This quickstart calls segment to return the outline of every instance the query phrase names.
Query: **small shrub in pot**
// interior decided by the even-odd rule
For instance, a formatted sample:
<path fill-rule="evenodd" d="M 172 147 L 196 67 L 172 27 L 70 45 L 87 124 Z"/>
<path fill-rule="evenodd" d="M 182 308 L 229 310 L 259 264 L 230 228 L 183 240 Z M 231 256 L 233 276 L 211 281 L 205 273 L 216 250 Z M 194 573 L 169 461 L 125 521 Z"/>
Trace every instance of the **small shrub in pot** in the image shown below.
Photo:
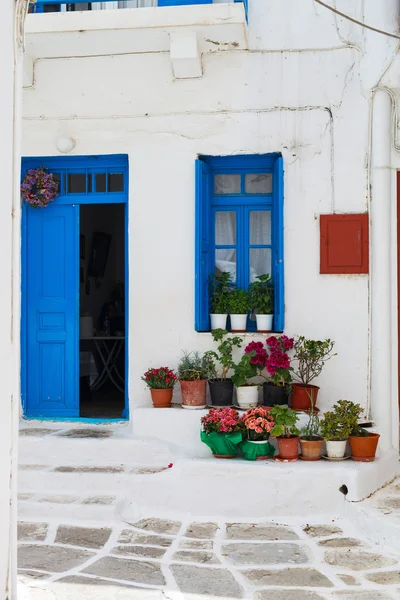
<path fill-rule="evenodd" d="M 315 412 L 313 402 L 312 407 L 308 413 L 309 419 L 307 425 L 303 428 L 301 437 L 300 438 L 301 454 L 300 459 L 308 461 L 312 461 L 319 460 L 321 457 L 324 440 L 319 434 L 320 427 L 318 414 Z"/>
<path fill-rule="evenodd" d="M 370 462 L 374 461 L 380 435 L 374 432 L 370 432 L 359 425 L 359 420 L 363 412 L 363 408 L 359 405 L 347 400 L 341 400 L 342 406 L 347 412 L 349 425 L 351 429 L 349 437 L 349 441 L 351 452 L 351 456 L 352 460 L 360 462 Z"/>
<path fill-rule="evenodd" d="M 258 402 L 258 385 L 249 381 L 251 379 L 257 375 L 257 369 L 252 363 L 252 358 L 257 353 L 253 352 L 244 354 L 238 363 L 233 366 L 234 373 L 232 376 L 232 380 L 237 389 L 237 402 L 239 407 L 248 409 L 257 406 Z"/>
<path fill-rule="evenodd" d="M 284 404 L 283 406 L 275 406 L 270 412 L 275 424 L 273 429 L 271 431 L 271 435 L 277 438 L 279 453 L 279 457 L 283 459 L 293 460 L 297 460 L 298 456 L 298 452 L 299 436 L 300 432 L 296 425 L 298 421 L 298 416 L 296 412 L 292 410 Z"/>
<path fill-rule="evenodd" d="M 181 387 L 182 399 L 182 406 L 185 408 L 197 409 L 206 407 L 206 388 L 208 373 L 208 361 L 197 351 L 191 352 L 184 352 L 182 357 L 178 365 L 177 372 Z"/>
<path fill-rule="evenodd" d="M 233 288 L 228 297 L 228 312 L 230 316 L 231 326 L 231 332 L 245 332 L 247 327 L 247 321 L 248 313 L 251 307 L 250 304 L 250 296 L 248 291 L 240 288 Z"/>
<path fill-rule="evenodd" d="M 220 329 L 226 329 L 229 297 L 232 290 L 232 286 L 231 275 L 227 272 L 222 272 L 220 273 L 211 275 L 209 281 L 210 303 L 210 310 L 211 330 Z"/>
<path fill-rule="evenodd" d="M 339 400 L 333 407 L 332 411 L 326 412 L 320 422 L 320 432 L 326 443 L 327 454 L 329 458 L 339 459 L 345 456 L 347 441 L 351 433 L 358 418 L 354 419 L 355 416 L 353 410 L 349 410 L 347 401 Z"/>
<path fill-rule="evenodd" d="M 260 332 L 271 332 L 273 329 L 273 316 L 274 296 L 271 276 L 267 274 L 256 276 L 256 280 L 249 287 L 251 309 L 256 312 L 257 330 Z"/>
<path fill-rule="evenodd" d="M 227 330 L 217 329 L 212 332 L 214 341 L 218 343 L 217 351 L 209 350 L 203 355 L 206 362 L 209 374 L 209 384 L 211 399 L 211 403 L 215 406 L 231 406 L 233 399 L 233 380 L 227 377 L 230 370 L 234 368 L 233 353 L 234 348 L 240 348 L 242 344 L 242 340 L 239 336 L 229 337 Z M 216 363 L 220 364 L 218 369 Z"/>
<path fill-rule="evenodd" d="M 312 402 L 316 407 L 319 387 L 311 384 L 311 382 L 320 375 L 326 362 L 337 355 L 333 353 L 334 342 L 329 339 L 323 341 L 317 340 L 308 340 L 304 336 L 300 336 L 294 343 L 294 355 L 293 360 L 298 366 L 292 367 L 292 371 L 299 382 L 292 383 L 292 390 L 291 405 L 294 410 L 309 410 Z"/>

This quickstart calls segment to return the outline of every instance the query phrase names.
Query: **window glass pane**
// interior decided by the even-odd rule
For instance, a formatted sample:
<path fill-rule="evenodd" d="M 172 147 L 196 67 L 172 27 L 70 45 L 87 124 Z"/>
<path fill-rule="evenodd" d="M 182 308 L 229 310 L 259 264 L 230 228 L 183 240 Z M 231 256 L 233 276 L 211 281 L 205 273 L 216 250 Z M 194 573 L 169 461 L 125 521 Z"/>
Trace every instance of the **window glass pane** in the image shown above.
<path fill-rule="evenodd" d="M 218 174 L 214 176 L 214 194 L 233 194 L 241 192 L 241 174 Z"/>
<path fill-rule="evenodd" d="M 271 211 L 250 211 L 250 245 L 269 245 L 271 242 Z"/>
<path fill-rule="evenodd" d="M 59 173 L 53 173 L 53 178 L 58 184 L 58 194 L 62 193 L 61 178 L 61 174 Z"/>
<path fill-rule="evenodd" d="M 215 240 L 216 245 L 236 245 L 236 212 L 218 211 L 215 218 Z"/>
<path fill-rule="evenodd" d="M 92 177 L 93 177 L 92 173 L 88 173 L 87 178 L 87 189 L 88 193 L 91 193 L 92 191 Z"/>
<path fill-rule="evenodd" d="M 96 173 L 95 178 L 96 192 L 106 192 L 106 177 L 105 173 Z"/>
<path fill-rule="evenodd" d="M 250 251 L 250 283 L 254 282 L 257 276 L 271 273 L 271 249 L 261 248 L 263 249 L 259 249 L 251 248 Z"/>
<path fill-rule="evenodd" d="M 86 173 L 69 173 L 68 176 L 68 193 L 86 193 Z"/>
<path fill-rule="evenodd" d="M 108 191 L 111 192 L 120 192 L 124 191 L 124 177 L 123 173 L 109 173 L 108 178 Z"/>
<path fill-rule="evenodd" d="M 245 175 L 245 192 L 252 194 L 268 194 L 272 193 L 272 174 L 268 173 L 251 173 Z"/>
<path fill-rule="evenodd" d="M 216 249 L 216 273 L 226 272 L 230 272 L 232 282 L 236 282 L 236 249 Z"/>

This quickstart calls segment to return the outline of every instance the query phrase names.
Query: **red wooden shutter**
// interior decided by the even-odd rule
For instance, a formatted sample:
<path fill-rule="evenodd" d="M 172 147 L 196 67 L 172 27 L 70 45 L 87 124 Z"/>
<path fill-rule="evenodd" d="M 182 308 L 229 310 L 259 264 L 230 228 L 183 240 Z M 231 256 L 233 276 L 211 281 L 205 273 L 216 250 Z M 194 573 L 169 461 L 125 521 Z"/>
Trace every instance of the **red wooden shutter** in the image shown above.
<path fill-rule="evenodd" d="M 367 274 L 369 271 L 369 227 L 368 214 L 332 214 L 328 215 L 320 215 L 320 274 Z"/>

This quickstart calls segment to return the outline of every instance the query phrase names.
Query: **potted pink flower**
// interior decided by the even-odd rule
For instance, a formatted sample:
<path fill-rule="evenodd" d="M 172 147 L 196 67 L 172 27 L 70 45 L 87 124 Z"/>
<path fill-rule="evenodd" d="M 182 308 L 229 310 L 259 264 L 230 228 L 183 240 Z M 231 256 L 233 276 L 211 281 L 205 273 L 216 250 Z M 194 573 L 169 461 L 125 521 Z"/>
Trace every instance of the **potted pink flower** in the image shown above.
<path fill-rule="evenodd" d="M 292 379 L 290 364 L 291 364 L 290 358 L 288 352 L 294 347 L 294 339 L 283 335 L 281 336 L 271 336 L 266 339 L 266 349 L 262 342 L 251 342 L 245 349 L 245 353 L 249 354 L 255 352 L 251 360 L 251 364 L 255 366 L 259 375 L 265 379 L 263 386 L 263 405 L 271 407 L 277 405 L 283 405 L 288 404 L 288 396 Z"/>
<path fill-rule="evenodd" d="M 242 435 L 244 427 L 243 423 L 237 411 L 229 407 L 211 409 L 206 415 L 201 418 L 202 431 L 201 432 L 201 441 L 209 446 L 215 458 L 233 458 L 237 455 L 238 447 L 242 440 Z"/>
<path fill-rule="evenodd" d="M 154 407 L 158 408 L 171 407 L 173 388 L 177 380 L 175 373 L 168 367 L 162 367 L 160 368 L 151 368 L 145 372 L 142 379 L 150 389 L 152 399 Z"/>
<path fill-rule="evenodd" d="M 269 442 L 270 433 L 274 426 L 274 420 L 268 409 L 262 407 L 258 407 L 246 411 L 242 418 L 243 423 L 245 430 L 245 438 L 241 445 L 241 449 L 246 460 L 261 460 L 274 456 L 274 448 Z"/>

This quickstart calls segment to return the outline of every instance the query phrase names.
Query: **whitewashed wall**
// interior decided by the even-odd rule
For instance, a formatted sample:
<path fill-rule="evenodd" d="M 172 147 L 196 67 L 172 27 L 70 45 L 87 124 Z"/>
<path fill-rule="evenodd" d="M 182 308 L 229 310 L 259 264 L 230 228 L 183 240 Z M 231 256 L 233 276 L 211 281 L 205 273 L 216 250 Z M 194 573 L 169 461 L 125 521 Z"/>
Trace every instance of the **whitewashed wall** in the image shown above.
<path fill-rule="evenodd" d="M 352 399 L 366 407 L 369 400 L 370 376 L 369 276 L 319 275 L 319 214 L 334 212 L 365 212 L 368 208 L 368 172 L 371 93 L 397 52 L 397 41 L 366 30 L 341 19 L 310 0 L 249 0 L 249 51 L 215 52 L 203 55 L 204 76 L 199 79 L 174 81 L 168 53 L 46 60 L 36 62 L 34 86 L 24 92 L 23 155 L 57 155 L 55 143 L 60 134 L 76 138 L 75 154 L 128 153 L 130 168 L 130 212 L 129 235 L 130 278 L 130 358 L 129 389 L 132 408 L 151 404 L 139 376 L 150 366 L 167 364 L 175 368 L 182 350 L 210 348 L 211 335 L 194 332 L 194 161 L 198 154 L 223 155 L 246 153 L 282 152 L 285 166 L 285 240 L 286 334 L 335 339 L 338 356 L 331 361 L 317 383 L 321 386 L 320 406 L 325 409 L 341 398 Z M 398 26 L 397 0 L 338 0 L 336 8 L 383 29 L 395 32 Z"/>

